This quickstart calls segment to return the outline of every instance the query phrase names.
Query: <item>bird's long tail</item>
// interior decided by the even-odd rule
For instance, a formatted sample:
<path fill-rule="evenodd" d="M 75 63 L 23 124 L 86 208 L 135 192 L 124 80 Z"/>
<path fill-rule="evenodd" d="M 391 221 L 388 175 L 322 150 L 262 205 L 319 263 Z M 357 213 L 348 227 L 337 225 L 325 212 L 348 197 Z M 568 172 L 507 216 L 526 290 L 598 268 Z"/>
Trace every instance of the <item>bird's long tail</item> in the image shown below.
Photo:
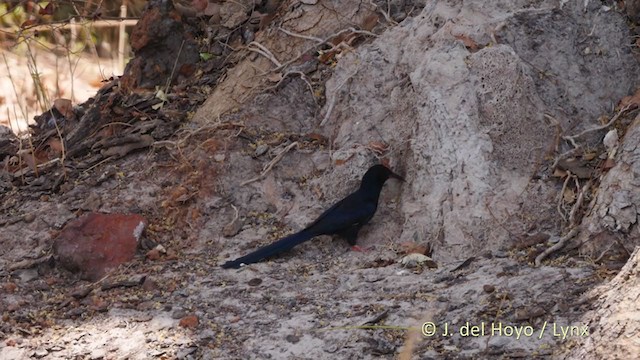
<path fill-rule="evenodd" d="M 249 264 L 258 262 L 264 259 L 284 252 L 312 238 L 316 235 L 306 229 L 283 238 L 269 245 L 262 247 L 255 251 L 237 259 L 224 263 L 221 267 L 226 269 L 231 268 L 239 268 L 241 264 Z"/>

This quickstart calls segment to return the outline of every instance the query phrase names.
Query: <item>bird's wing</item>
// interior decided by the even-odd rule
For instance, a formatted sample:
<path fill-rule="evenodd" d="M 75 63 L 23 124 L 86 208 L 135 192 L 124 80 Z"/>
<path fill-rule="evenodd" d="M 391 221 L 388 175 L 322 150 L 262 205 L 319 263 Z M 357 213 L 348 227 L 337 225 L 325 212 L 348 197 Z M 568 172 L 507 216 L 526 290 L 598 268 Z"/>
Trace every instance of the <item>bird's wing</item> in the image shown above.
<path fill-rule="evenodd" d="M 335 204 L 324 212 L 312 223 L 306 229 L 313 233 L 318 235 L 325 234 L 334 234 L 339 233 L 352 226 L 361 226 L 368 222 L 374 214 L 377 208 L 377 203 L 368 201 L 363 201 L 362 196 L 356 191 Z"/>

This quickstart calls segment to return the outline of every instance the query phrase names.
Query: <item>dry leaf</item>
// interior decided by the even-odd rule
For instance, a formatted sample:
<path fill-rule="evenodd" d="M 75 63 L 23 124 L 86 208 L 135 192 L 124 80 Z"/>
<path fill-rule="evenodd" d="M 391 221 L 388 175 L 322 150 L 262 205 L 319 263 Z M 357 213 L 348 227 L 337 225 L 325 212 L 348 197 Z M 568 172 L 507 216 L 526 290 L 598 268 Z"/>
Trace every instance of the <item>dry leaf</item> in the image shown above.
<path fill-rule="evenodd" d="M 406 254 L 410 254 L 414 253 L 418 254 L 427 255 L 428 247 L 428 246 L 424 244 L 420 244 L 412 242 L 405 242 L 401 244 L 400 243 L 400 248 L 403 253 Z"/>
<path fill-rule="evenodd" d="M 282 80 L 283 77 L 281 73 L 273 73 L 267 76 L 267 80 L 274 83 L 277 83 Z"/>
<path fill-rule="evenodd" d="M 48 145 L 50 150 L 48 154 L 50 158 L 55 158 L 62 154 L 64 148 L 63 144 L 60 140 L 59 138 L 51 138 L 47 141 L 47 145 Z"/>
<path fill-rule="evenodd" d="M 607 158 L 603 164 L 602 167 L 604 170 L 608 170 L 614 167 L 616 164 L 615 160 L 610 158 Z"/>
<path fill-rule="evenodd" d="M 55 100 L 54 101 L 53 105 L 56 110 L 57 110 L 67 119 L 75 120 L 75 115 L 73 111 L 73 108 L 71 100 L 67 99 L 60 98 Z"/>
<path fill-rule="evenodd" d="M 473 51 L 477 50 L 479 48 L 476 42 L 466 35 L 462 34 L 458 35 L 454 35 L 455 38 L 461 41 L 466 48 Z"/>
<path fill-rule="evenodd" d="M 620 102 L 619 107 L 623 108 L 627 106 L 637 107 L 640 103 L 640 89 L 638 89 L 633 95 L 624 97 Z"/>
<path fill-rule="evenodd" d="M 325 142 L 326 141 L 326 137 L 320 134 L 316 133 L 310 133 L 305 136 L 309 139 L 321 142 Z"/>
<path fill-rule="evenodd" d="M 563 198 L 564 202 L 568 204 L 572 204 L 574 203 L 576 199 L 576 195 L 574 191 L 572 189 L 568 188 L 566 188 L 563 194 Z"/>
<path fill-rule="evenodd" d="M 369 15 L 362 21 L 361 27 L 363 30 L 370 31 L 377 25 L 379 17 L 376 13 L 373 13 Z"/>
<path fill-rule="evenodd" d="M 27 20 L 20 25 L 21 28 L 24 28 L 32 26 L 38 23 L 38 20 L 36 19 L 29 19 L 31 20 Z"/>
<path fill-rule="evenodd" d="M 46 7 L 40 9 L 38 12 L 39 15 L 43 15 L 44 16 L 49 15 L 53 15 L 54 12 L 56 7 L 54 2 L 49 2 L 46 6 Z"/>
<path fill-rule="evenodd" d="M 589 161 L 595 159 L 597 157 L 597 153 L 595 152 L 586 152 L 588 153 L 584 153 L 582 156 L 583 159 Z"/>
<path fill-rule="evenodd" d="M 378 141 L 373 141 L 368 144 L 368 147 L 377 154 L 381 155 L 387 151 L 389 147 L 386 143 Z"/>
<path fill-rule="evenodd" d="M 554 177 L 563 178 L 567 176 L 567 172 L 559 168 L 556 168 L 554 171 L 553 175 Z"/>

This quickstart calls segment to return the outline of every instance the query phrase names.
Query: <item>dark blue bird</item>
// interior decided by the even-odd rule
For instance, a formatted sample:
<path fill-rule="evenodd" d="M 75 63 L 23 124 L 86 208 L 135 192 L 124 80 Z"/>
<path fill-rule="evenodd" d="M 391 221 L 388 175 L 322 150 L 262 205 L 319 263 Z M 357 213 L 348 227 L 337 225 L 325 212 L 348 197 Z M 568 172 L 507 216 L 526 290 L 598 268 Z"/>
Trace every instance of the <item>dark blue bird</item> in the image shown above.
<path fill-rule="evenodd" d="M 255 263 L 287 251 L 296 246 L 319 235 L 331 235 L 336 234 L 346 239 L 349 244 L 355 247 L 358 233 L 363 226 L 371 220 L 377 209 L 379 196 L 382 188 L 387 179 L 391 177 L 403 181 L 405 180 L 383 165 L 373 165 L 364 175 L 358 190 L 339 201 L 323 213 L 312 223 L 304 229 L 294 234 L 290 235 L 235 260 L 229 261 L 222 265 L 223 268 L 238 268 L 243 264 Z"/>

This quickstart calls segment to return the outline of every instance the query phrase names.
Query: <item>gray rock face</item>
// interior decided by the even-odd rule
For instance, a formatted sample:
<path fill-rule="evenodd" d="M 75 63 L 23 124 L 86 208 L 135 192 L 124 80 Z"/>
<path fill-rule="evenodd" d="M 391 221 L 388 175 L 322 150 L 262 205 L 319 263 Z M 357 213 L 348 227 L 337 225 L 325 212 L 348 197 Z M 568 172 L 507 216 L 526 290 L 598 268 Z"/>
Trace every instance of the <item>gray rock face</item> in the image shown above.
<path fill-rule="evenodd" d="M 558 229 L 559 223 L 555 208 L 556 182 L 544 180 L 544 158 L 554 151 L 558 128 L 579 130 L 597 123 L 598 116 L 610 113 L 612 106 L 638 86 L 638 64 L 625 45 L 627 31 L 622 15 L 592 2 L 584 8 L 582 3 L 568 2 L 562 6 L 555 1 L 531 2 L 494 2 L 473 1 L 460 3 L 429 2 L 419 17 L 407 19 L 399 26 L 386 32 L 369 46 L 342 59 L 327 86 L 327 98 L 338 98 L 327 126 L 339 126 L 336 142 L 339 150 L 382 138 L 393 147 L 392 160 L 402 162 L 410 180 L 403 189 L 402 208 L 404 212 L 403 239 L 440 239 L 442 247 L 439 255 L 454 258 L 472 253 L 476 242 L 494 248 L 511 239 L 510 233 L 521 233 L 534 224 L 540 228 Z M 600 140 L 596 132 L 587 142 L 596 143 Z M 556 125 L 545 118 L 545 113 L 557 120 Z"/>

